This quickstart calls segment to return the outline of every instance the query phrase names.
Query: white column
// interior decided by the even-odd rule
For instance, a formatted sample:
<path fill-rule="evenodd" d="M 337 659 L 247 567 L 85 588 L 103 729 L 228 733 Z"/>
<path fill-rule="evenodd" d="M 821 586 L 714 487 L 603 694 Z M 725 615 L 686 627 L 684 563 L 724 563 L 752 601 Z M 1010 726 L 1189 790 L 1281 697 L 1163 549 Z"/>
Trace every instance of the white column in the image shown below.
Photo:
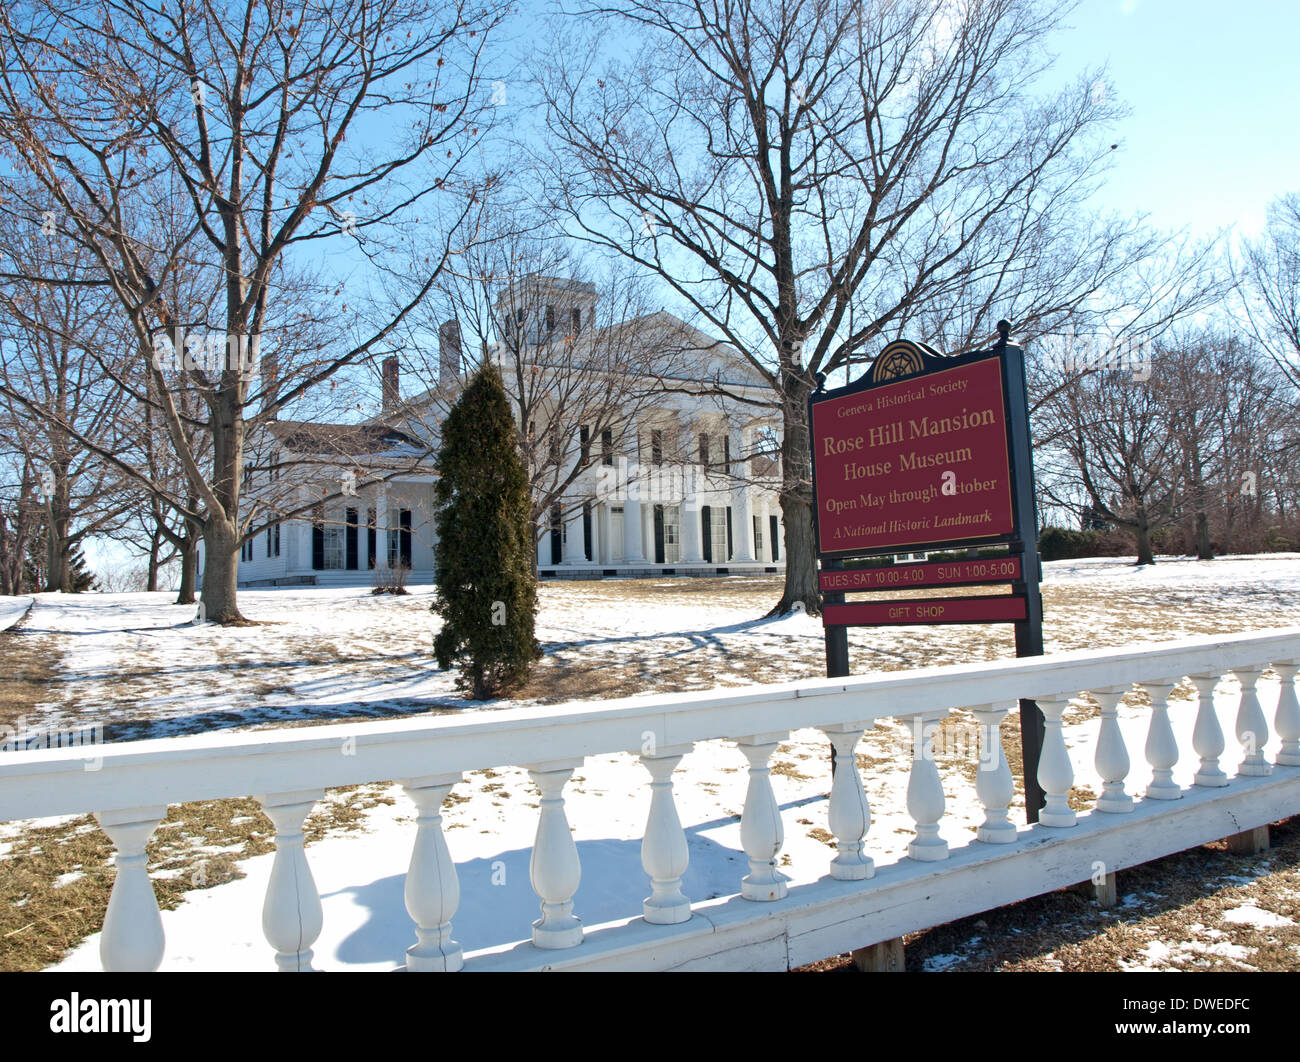
<path fill-rule="evenodd" d="M 378 487 L 376 497 L 376 570 L 387 569 L 389 556 L 388 547 L 389 499 L 387 484 Z"/>
<path fill-rule="evenodd" d="M 1059 828 L 1074 827 L 1077 821 L 1074 811 L 1069 808 L 1068 796 L 1073 780 L 1073 771 L 1062 729 L 1062 716 L 1069 700 L 1062 696 L 1039 698 L 1037 702 L 1044 715 L 1045 730 L 1037 777 L 1045 795 L 1045 804 L 1039 815 L 1039 823 L 1044 826 Z"/>
<path fill-rule="evenodd" d="M 401 782 L 405 792 L 417 807 L 417 831 L 404 889 L 405 907 L 416 924 L 417 943 L 407 949 L 406 969 L 410 971 L 456 972 L 464 967 L 461 945 L 452 939 L 451 920 L 459 904 L 459 886 L 456 868 L 448 849 L 442 827 L 441 808 L 452 787 L 463 778 L 458 774 L 407 780 Z"/>
<path fill-rule="evenodd" d="M 530 777 L 540 792 L 538 825 L 530 862 L 530 883 L 541 900 L 542 917 L 533 923 L 532 939 L 535 946 L 547 949 L 562 949 L 579 945 L 583 938 L 582 922 L 572 914 L 572 899 L 580 883 L 581 870 L 577 849 L 570 830 L 564 808 L 563 789 L 579 763 L 542 763 L 527 767 Z"/>
<path fill-rule="evenodd" d="M 1101 726 L 1094 759 L 1095 768 L 1104 783 L 1095 806 L 1098 812 L 1121 814 L 1131 812 L 1135 806 L 1132 797 L 1125 792 L 1125 783 L 1131 764 L 1118 719 L 1118 706 L 1126 692 L 1122 687 L 1092 691 L 1101 708 Z"/>
<path fill-rule="evenodd" d="M 949 858 L 948 844 L 939 834 L 939 824 L 945 808 L 945 798 L 939 773 L 934 757 L 933 737 L 945 712 L 922 713 L 912 717 L 913 735 L 913 761 L 909 777 L 906 799 L 907 808 L 916 825 L 915 836 L 908 846 L 907 853 L 910 858 L 920 861 L 939 861 Z"/>
<path fill-rule="evenodd" d="M 1261 668 L 1233 669 L 1241 685 L 1240 701 L 1236 721 L 1236 734 L 1245 754 L 1237 774 L 1249 776 L 1265 776 L 1271 774 L 1272 766 L 1265 760 L 1263 750 L 1269 739 L 1267 723 L 1258 698 L 1257 683 L 1262 672 Z"/>
<path fill-rule="evenodd" d="M 768 762 L 777 745 L 789 735 L 782 732 L 746 736 L 737 742 L 749 762 L 749 778 L 741 824 L 741 842 L 749 861 L 750 873 L 742 881 L 741 895 L 747 899 L 758 901 L 775 901 L 786 897 L 788 878 L 776 869 L 776 858 L 783 844 L 784 834 L 778 805 L 771 784 Z"/>
<path fill-rule="evenodd" d="M 1281 684 L 1275 718 L 1275 727 L 1283 743 L 1276 758 L 1277 765 L 1300 766 L 1300 700 L 1297 696 L 1296 677 L 1300 669 L 1300 662 L 1293 661 L 1288 663 L 1274 663 L 1273 667 L 1279 676 Z"/>
<path fill-rule="evenodd" d="M 976 839 L 986 843 L 1013 843 L 1017 838 L 1017 827 L 1008 819 L 1008 809 L 1014 794 L 1014 783 L 1003 749 L 999 725 L 1011 706 L 985 705 L 971 709 L 979 724 L 979 760 L 976 778 L 976 792 L 985 810 L 984 821 L 977 830 Z"/>
<path fill-rule="evenodd" d="M 309 515 L 294 523 L 298 540 L 296 547 L 297 555 L 295 562 L 295 568 L 300 571 L 309 572 L 313 571 L 313 555 L 312 542 L 313 526 Z"/>
<path fill-rule="evenodd" d="M 681 530 L 683 545 L 683 561 L 687 563 L 703 563 L 702 544 L 701 507 L 698 500 L 698 495 L 692 490 L 681 506 Z"/>
<path fill-rule="evenodd" d="M 733 491 L 732 499 L 733 517 L 733 531 L 734 563 L 754 562 L 753 537 L 749 488 L 744 485 Z"/>
<path fill-rule="evenodd" d="M 1168 714 L 1168 696 L 1176 684 L 1173 680 L 1161 682 L 1145 682 L 1141 684 L 1150 697 L 1152 711 L 1145 748 L 1146 758 L 1153 770 L 1153 777 L 1145 792 L 1145 797 L 1149 799 L 1181 799 L 1182 789 L 1172 781 L 1172 770 L 1178 760 L 1178 748 Z"/>
<path fill-rule="evenodd" d="M 688 921 L 691 916 L 690 902 L 681 889 L 682 877 L 688 866 L 689 854 L 686 840 L 675 805 L 671 777 L 680 760 L 693 746 L 685 745 L 643 753 L 639 759 L 651 776 L 651 803 L 641 851 L 642 866 L 651 879 L 653 893 L 643 901 L 643 918 L 651 924 L 676 924 Z"/>
<path fill-rule="evenodd" d="M 864 841 L 870 825 L 870 809 L 857 766 L 855 750 L 867 723 L 833 725 L 822 728 L 832 744 L 834 768 L 828 812 L 828 825 L 837 842 L 837 855 L 831 860 L 830 874 L 837 880 L 863 880 L 874 876 L 874 861 L 864 853 Z"/>
<path fill-rule="evenodd" d="M 116 848 L 115 864 L 117 870 L 105 916 L 100 945 L 101 962 L 104 970 L 111 972 L 151 972 L 157 970 L 163 958 L 165 939 L 155 894 L 148 876 L 145 847 L 150 836 L 167 812 L 162 806 L 129 809 L 96 814 L 97 820 Z"/>
<path fill-rule="evenodd" d="M 1229 779 L 1220 766 L 1219 760 L 1225 748 L 1225 739 L 1215 710 L 1214 695 L 1221 676 L 1216 673 L 1191 676 L 1198 692 L 1198 708 L 1193 733 L 1193 747 L 1200 759 L 1200 764 L 1194 779 L 1194 785 L 1206 787 L 1223 787 L 1228 785 Z"/>
<path fill-rule="evenodd" d="M 643 551 L 641 504 L 639 500 L 633 500 L 630 496 L 624 503 L 624 563 L 642 563 L 646 560 Z"/>
<path fill-rule="evenodd" d="M 583 530 L 583 511 L 581 505 L 576 505 L 565 520 L 566 528 L 565 540 L 563 547 L 563 563 L 567 565 L 586 564 Z"/>
<path fill-rule="evenodd" d="M 323 926 L 323 914 L 316 886 L 305 856 L 302 826 L 315 803 L 323 796 L 323 790 L 280 793 L 255 797 L 275 826 L 276 848 L 262 913 L 263 934 L 276 952 L 275 961 L 280 972 L 311 971 L 312 947 Z"/>

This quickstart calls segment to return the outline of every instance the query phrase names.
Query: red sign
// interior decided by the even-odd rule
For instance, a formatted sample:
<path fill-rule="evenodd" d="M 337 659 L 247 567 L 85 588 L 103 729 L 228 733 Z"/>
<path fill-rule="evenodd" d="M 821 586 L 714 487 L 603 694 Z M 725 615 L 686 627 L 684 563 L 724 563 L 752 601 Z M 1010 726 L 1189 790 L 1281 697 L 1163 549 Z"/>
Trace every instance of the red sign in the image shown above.
<path fill-rule="evenodd" d="M 1019 621 L 1027 618 L 1025 597 L 1018 595 L 860 602 L 838 605 L 826 605 L 823 609 L 823 626 L 859 626 L 946 623 L 973 623 Z"/>
<path fill-rule="evenodd" d="M 998 558 L 926 564 L 907 564 L 865 569 L 849 569 L 837 571 L 821 571 L 820 576 L 820 590 L 828 591 L 879 590 L 989 582 L 1015 581 L 1021 577 L 1021 558 L 1013 556 Z"/>
<path fill-rule="evenodd" d="M 817 503 L 819 555 L 838 555 L 995 537 L 1015 531 L 1001 360 L 997 356 L 814 402 L 812 409 L 813 470 Z"/>

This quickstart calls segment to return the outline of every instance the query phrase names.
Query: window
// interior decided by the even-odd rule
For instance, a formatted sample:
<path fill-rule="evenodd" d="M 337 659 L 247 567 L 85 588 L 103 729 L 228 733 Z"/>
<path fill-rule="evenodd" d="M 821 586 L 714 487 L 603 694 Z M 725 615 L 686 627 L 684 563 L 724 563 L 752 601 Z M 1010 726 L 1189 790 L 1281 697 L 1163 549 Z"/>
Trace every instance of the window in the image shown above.
<path fill-rule="evenodd" d="M 719 563 L 724 563 L 730 559 L 728 547 L 727 520 L 727 509 L 723 506 L 712 506 L 709 515 L 710 522 L 709 537 L 712 555 L 710 559 Z"/>
<path fill-rule="evenodd" d="M 342 570 L 345 566 L 345 528 L 337 523 L 324 527 L 323 558 L 323 569 L 328 570 Z"/>
<path fill-rule="evenodd" d="M 590 430 L 588 426 L 584 425 L 579 428 L 579 443 L 580 447 L 579 456 L 579 460 L 582 467 L 586 467 L 589 462 L 589 456 Z"/>
<path fill-rule="evenodd" d="M 388 510 L 386 553 L 387 559 L 387 566 L 391 569 L 397 568 L 402 561 L 401 552 L 402 514 L 407 511 L 395 507 Z"/>
<path fill-rule="evenodd" d="M 754 542 L 754 554 L 756 559 L 761 559 L 763 544 L 762 517 L 758 515 L 753 515 Z"/>
<path fill-rule="evenodd" d="M 241 561 L 246 562 L 251 562 L 254 558 L 254 550 L 253 541 L 251 538 L 244 541 L 241 545 Z"/>
<path fill-rule="evenodd" d="M 268 527 L 266 531 L 265 547 L 266 549 L 266 557 L 272 557 L 273 543 L 272 529 Z"/>
<path fill-rule="evenodd" d="M 707 468 L 709 464 L 710 446 L 710 441 L 708 433 L 701 433 L 699 437 L 699 457 L 700 463 L 703 467 Z"/>
<path fill-rule="evenodd" d="M 614 466 L 613 439 L 613 434 L 611 429 L 602 430 L 601 436 L 602 464 L 609 466 Z"/>
<path fill-rule="evenodd" d="M 681 558 L 681 533 L 680 529 L 681 511 L 680 506 L 663 506 L 664 564 L 677 564 Z"/>
<path fill-rule="evenodd" d="M 580 331 L 581 325 L 581 309 L 575 306 L 571 311 L 571 330 L 575 335 Z"/>
<path fill-rule="evenodd" d="M 723 473 L 729 475 L 731 472 L 731 463 L 730 440 L 729 435 L 723 435 Z"/>
<path fill-rule="evenodd" d="M 663 431 L 659 429 L 654 429 L 651 433 L 651 444 L 652 464 L 657 465 L 663 465 Z"/>
<path fill-rule="evenodd" d="M 279 557 L 281 554 L 281 529 L 278 523 L 272 529 L 274 533 L 273 540 L 274 556 Z"/>
<path fill-rule="evenodd" d="M 556 309 L 554 305 L 547 305 L 545 311 L 545 327 L 547 332 L 554 332 L 556 325 Z"/>
<path fill-rule="evenodd" d="M 324 568 L 324 543 L 325 539 L 324 518 L 324 504 L 318 504 L 313 508 L 312 539 L 312 570 L 320 570 Z"/>

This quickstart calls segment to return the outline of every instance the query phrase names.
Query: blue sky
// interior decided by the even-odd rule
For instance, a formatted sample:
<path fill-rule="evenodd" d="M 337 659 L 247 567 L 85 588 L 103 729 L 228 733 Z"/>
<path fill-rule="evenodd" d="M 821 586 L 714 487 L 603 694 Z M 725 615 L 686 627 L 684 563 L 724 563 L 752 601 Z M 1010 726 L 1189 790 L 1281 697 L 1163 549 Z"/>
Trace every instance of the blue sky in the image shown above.
<path fill-rule="evenodd" d="M 1287 191 L 1300 191 L 1300 61 L 1295 50 L 1300 38 L 1300 0 L 1082 0 L 1050 44 L 1058 56 L 1057 76 L 1069 76 L 1106 63 L 1113 90 L 1132 112 L 1114 132 L 1120 147 L 1096 206 L 1123 214 L 1146 213 L 1158 229 L 1186 229 L 1195 236 L 1208 236 L 1226 227 L 1251 237 L 1262 227 L 1268 202 Z M 523 31 L 516 25 L 513 35 L 528 42 L 528 18 L 554 7 L 548 0 L 523 0 Z M 93 566 L 99 552 L 92 542 L 86 552 Z"/>
<path fill-rule="evenodd" d="M 1147 212 L 1159 228 L 1186 228 L 1201 236 L 1235 224 L 1243 235 L 1255 235 L 1262 226 L 1268 201 L 1287 191 L 1300 190 L 1300 57 L 1300 3 L 1290 0 L 1084 0 L 1067 20 L 1073 28 L 1058 33 L 1055 45 L 1061 71 L 1078 71 L 1103 62 L 1109 63 L 1109 80 L 1133 114 L 1118 127 L 1119 152 L 1100 204 L 1124 213 Z"/>

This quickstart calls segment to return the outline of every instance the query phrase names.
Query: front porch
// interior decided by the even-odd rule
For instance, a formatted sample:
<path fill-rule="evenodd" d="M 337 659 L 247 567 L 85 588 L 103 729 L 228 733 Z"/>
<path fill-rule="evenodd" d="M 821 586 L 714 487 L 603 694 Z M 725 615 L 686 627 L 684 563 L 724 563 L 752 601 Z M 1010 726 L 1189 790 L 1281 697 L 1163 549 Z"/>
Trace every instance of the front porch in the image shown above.
<path fill-rule="evenodd" d="M 432 518 L 432 476 L 411 476 L 387 483 L 360 487 L 336 500 L 317 505 L 308 518 L 286 520 L 248 541 L 241 554 L 238 585 L 242 588 L 289 586 L 349 587 L 374 585 L 378 579 L 389 578 L 383 570 L 403 566 L 409 569 L 407 583 L 433 582 L 435 534 Z M 307 500 L 301 497 L 294 501 L 295 508 Z"/>
<path fill-rule="evenodd" d="M 778 573 L 784 569 L 784 530 L 777 498 L 769 492 L 747 489 L 734 492 L 708 492 L 684 498 L 643 501 L 628 497 L 553 506 L 549 525 L 538 539 L 538 568 L 541 578 L 652 577 L 662 575 L 746 575 Z"/>

